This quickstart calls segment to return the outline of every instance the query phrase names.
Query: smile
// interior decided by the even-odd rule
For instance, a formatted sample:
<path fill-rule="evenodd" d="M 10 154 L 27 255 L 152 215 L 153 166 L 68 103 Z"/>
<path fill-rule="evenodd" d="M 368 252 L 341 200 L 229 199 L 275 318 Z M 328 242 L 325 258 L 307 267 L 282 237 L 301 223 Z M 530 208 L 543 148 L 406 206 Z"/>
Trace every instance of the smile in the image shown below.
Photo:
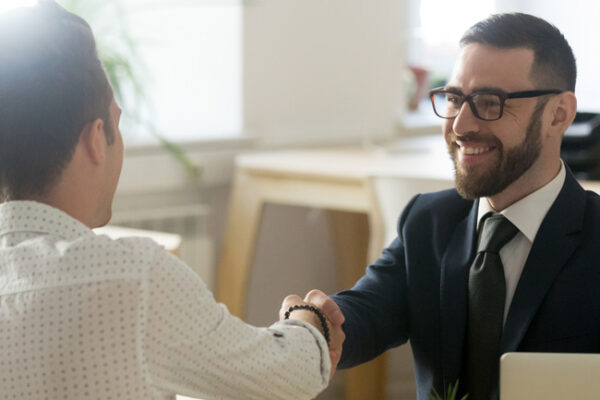
<path fill-rule="evenodd" d="M 481 154 L 489 151 L 493 148 L 491 147 L 471 147 L 459 146 L 459 150 L 464 154 L 469 155 L 476 155 Z"/>

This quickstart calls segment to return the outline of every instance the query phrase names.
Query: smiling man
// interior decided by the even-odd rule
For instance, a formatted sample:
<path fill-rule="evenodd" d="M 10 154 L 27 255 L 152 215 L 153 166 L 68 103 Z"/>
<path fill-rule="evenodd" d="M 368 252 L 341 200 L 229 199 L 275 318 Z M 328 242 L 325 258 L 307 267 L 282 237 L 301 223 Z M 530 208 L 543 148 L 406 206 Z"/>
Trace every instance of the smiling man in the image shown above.
<path fill-rule="evenodd" d="M 339 366 L 345 369 L 370 360 L 387 349 L 410 341 L 413 350 L 419 399 L 426 400 L 432 388 L 442 394 L 458 380 L 461 394 L 469 393 L 469 400 L 486 400 L 498 398 L 498 368 L 501 354 L 510 351 L 572 352 L 600 353 L 600 300 L 596 294 L 600 283 L 600 264 L 597 259 L 600 242 L 600 196 L 583 190 L 560 158 L 561 137 L 576 114 L 575 82 L 576 68 L 573 52 L 560 31 L 544 20 L 525 14 L 498 14 L 480 22 L 469 29 L 462 38 L 460 55 L 447 86 L 430 92 L 434 112 L 443 119 L 443 132 L 455 169 L 455 189 L 415 196 L 405 208 L 398 222 L 398 236 L 352 288 L 332 296 L 347 319 L 343 327 L 346 337 Z"/>
<path fill-rule="evenodd" d="M 477 41 L 477 37 L 467 35 L 462 40 L 463 48 L 449 84 L 444 88 L 431 91 L 431 97 L 435 113 L 444 119 L 443 130 L 455 168 L 456 187 L 460 195 L 465 198 L 487 197 L 491 205 L 497 210 L 503 209 L 549 182 L 560 169 L 560 143 L 563 132 L 572 121 L 576 107 L 574 92 L 575 63 L 570 49 L 565 48 L 564 57 L 573 63 L 570 69 L 573 79 L 536 79 L 537 75 L 543 75 L 533 48 L 502 48 Z M 546 125 L 542 135 L 542 121 L 547 120 L 551 112 L 551 123 Z M 545 111 L 548 101 L 551 105 Z"/>

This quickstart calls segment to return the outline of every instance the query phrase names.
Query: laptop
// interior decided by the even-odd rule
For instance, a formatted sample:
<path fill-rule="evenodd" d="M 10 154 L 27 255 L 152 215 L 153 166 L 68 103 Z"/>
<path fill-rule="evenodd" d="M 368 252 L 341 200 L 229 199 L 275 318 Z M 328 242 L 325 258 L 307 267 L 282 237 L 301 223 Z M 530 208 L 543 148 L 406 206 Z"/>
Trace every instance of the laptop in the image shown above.
<path fill-rule="evenodd" d="M 500 400 L 559 400 L 600 399 L 600 354 L 556 353 L 507 353 L 502 356 L 500 366 Z"/>

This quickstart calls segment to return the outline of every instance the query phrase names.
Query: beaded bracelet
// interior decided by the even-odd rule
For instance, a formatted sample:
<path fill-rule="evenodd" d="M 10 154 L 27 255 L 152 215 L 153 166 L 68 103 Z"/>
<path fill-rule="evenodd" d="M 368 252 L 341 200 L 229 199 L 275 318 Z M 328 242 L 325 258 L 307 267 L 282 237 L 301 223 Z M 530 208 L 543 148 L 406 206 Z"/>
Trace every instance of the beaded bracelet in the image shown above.
<path fill-rule="evenodd" d="M 312 312 L 316 314 L 320 321 L 321 325 L 323 329 L 323 335 L 328 345 L 330 344 L 329 328 L 327 324 L 326 319 L 321 311 L 317 308 L 313 306 L 309 305 L 297 305 L 289 307 L 285 314 L 285 320 L 289 319 L 291 312 L 297 310 L 307 310 Z"/>

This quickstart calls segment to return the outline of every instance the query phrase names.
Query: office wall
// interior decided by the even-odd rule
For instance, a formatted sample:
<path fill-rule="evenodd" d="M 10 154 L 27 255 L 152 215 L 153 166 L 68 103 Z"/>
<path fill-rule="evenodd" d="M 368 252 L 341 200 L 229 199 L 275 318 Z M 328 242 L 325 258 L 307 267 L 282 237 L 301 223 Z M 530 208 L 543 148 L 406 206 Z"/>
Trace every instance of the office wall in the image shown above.
<path fill-rule="evenodd" d="M 403 108 L 402 71 L 404 61 L 403 48 L 403 16 L 404 0 L 256 0 L 247 2 L 243 16 L 243 114 L 245 130 L 271 144 L 284 144 L 308 142 L 319 143 L 350 138 L 361 139 L 371 136 L 380 137 L 392 136 L 399 113 Z"/>

